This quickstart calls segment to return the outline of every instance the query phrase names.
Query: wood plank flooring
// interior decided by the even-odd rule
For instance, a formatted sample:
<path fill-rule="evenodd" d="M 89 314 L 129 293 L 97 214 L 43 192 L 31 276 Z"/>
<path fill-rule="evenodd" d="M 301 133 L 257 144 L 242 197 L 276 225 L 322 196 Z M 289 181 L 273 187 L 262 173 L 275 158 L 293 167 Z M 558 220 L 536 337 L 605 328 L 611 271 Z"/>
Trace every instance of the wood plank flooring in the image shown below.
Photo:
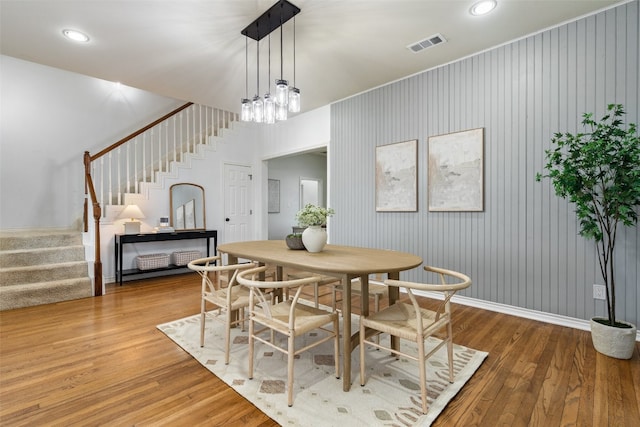
<path fill-rule="evenodd" d="M 187 425 L 272 426 L 277 424 L 213 375 L 156 329 L 156 325 L 199 312 L 199 281 L 195 273 L 130 282 L 123 286 L 107 285 L 106 296 L 0 312 L 0 426 L 78 425 Z M 477 372 L 437 419 L 433 426 L 594 426 L 637 427 L 640 423 L 640 343 L 630 361 L 620 361 L 597 354 L 590 341 L 590 333 L 457 305 L 454 312 L 455 342 L 489 352 L 489 356 Z M 433 303 L 423 298 L 426 307 Z"/>

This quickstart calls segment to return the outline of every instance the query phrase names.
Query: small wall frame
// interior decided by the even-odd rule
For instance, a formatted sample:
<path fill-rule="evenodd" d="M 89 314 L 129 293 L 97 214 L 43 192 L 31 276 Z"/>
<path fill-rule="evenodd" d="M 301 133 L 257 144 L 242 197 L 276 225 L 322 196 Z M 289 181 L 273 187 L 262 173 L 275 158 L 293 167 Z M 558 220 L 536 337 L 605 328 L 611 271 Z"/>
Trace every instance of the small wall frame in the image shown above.
<path fill-rule="evenodd" d="M 280 213 L 280 180 L 272 179 L 268 179 L 268 213 Z"/>

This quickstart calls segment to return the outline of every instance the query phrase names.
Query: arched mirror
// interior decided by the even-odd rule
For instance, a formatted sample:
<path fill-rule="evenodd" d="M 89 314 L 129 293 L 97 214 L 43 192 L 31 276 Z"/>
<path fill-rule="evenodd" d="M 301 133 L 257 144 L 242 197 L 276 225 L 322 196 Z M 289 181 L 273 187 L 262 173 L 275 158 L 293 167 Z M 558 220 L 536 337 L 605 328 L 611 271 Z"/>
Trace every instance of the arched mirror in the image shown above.
<path fill-rule="evenodd" d="M 204 188 L 199 185 L 188 183 L 180 183 L 170 186 L 170 209 L 171 225 L 176 231 L 183 230 L 206 229 L 205 214 L 205 207 Z"/>

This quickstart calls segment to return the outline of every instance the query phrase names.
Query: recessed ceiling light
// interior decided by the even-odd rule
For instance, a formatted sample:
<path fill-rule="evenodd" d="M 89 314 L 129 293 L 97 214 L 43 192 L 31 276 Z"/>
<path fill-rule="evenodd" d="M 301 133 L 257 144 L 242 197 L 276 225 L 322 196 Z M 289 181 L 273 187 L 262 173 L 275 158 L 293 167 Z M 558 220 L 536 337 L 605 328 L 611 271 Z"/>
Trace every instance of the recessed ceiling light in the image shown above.
<path fill-rule="evenodd" d="M 492 11 L 497 5 L 497 0 L 482 0 L 475 3 L 470 9 L 470 13 L 475 16 L 478 16 L 486 14 Z"/>
<path fill-rule="evenodd" d="M 79 31 L 75 30 L 67 29 L 63 29 L 62 33 L 65 37 L 71 40 L 79 42 L 87 42 L 89 41 L 89 37 L 85 34 Z"/>

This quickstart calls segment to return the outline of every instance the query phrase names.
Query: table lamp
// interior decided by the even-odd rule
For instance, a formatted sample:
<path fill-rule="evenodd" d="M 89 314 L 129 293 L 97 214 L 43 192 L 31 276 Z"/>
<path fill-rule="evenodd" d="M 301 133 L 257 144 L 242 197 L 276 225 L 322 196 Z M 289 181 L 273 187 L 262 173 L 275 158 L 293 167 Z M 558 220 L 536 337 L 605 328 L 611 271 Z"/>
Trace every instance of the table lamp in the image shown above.
<path fill-rule="evenodd" d="M 125 234 L 136 234 L 140 233 L 140 222 L 135 220 L 145 218 L 144 214 L 142 212 L 138 206 L 134 204 L 130 204 L 125 207 L 120 214 L 118 218 L 130 218 L 130 221 L 124 222 Z"/>

